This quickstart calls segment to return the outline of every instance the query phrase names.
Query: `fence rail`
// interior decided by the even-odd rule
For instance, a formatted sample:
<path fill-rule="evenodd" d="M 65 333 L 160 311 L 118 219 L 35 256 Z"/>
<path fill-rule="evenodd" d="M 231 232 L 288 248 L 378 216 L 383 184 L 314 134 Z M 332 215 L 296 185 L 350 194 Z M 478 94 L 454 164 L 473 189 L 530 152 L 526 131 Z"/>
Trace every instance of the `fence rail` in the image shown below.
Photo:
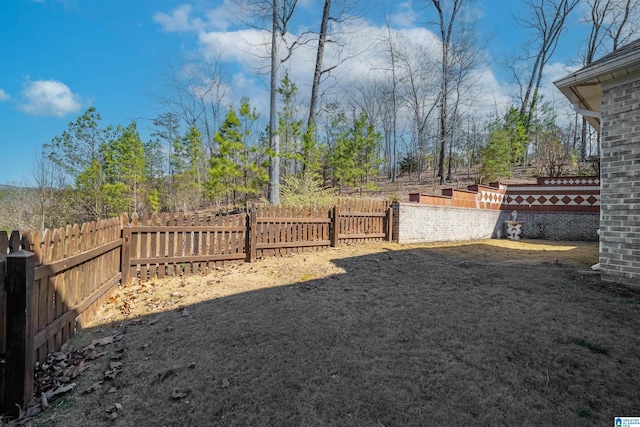
<path fill-rule="evenodd" d="M 135 277 L 145 280 L 177 275 L 204 274 L 221 264 L 244 261 L 251 262 L 261 258 L 287 255 L 352 242 L 391 240 L 392 211 L 388 202 L 355 200 L 343 202 L 332 208 L 307 208 L 256 206 L 246 214 L 162 214 L 140 219 L 137 215 L 115 218 L 39 232 L 0 232 L 0 363 L 0 409 L 2 413 L 15 411 L 17 403 L 23 408 L 33 400 L 33 370 L 35 362 L 45 360 L 48 353 L 58 351 L 78 330 L 95 316 L 97 310 L 105 303 L 114 287 Z"/>

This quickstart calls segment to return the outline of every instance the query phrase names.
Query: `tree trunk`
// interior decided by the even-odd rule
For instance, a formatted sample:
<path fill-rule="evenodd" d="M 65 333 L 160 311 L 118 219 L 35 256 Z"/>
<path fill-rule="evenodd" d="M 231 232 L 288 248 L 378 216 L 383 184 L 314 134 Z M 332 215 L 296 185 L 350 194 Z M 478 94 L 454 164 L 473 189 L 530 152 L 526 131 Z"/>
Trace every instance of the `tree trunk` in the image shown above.
<path fill-rule="evenodd" d="M 316 109 L 320 80 L 322 72 L 324 49 L 327 37 L 327 29 L 331 5 L 331 0 L 325 0 L 318 41 L 318 45 L 315 68 L 311 93 L 309 113 L 307 126 L 307 130 L 315 128 L 315 123 Z"/>
<path fill-rule="evenodd" d="M 280 150 L 279 143 L 279 138 L 275 130 L 276 126 L 276 105 L 277 83 L 278 55 L 277 36 L 279 27 L 278 22 L 278 0 L 273 0 L 272 21 L 271 58 L 270 83 L 270 106 L 269 137 L 270 145 L 273 152 L 270 158 L 270 167 L 269 165 L 270 181 L 268 195 L 269 202 L 276 205 L 280 204 L 280 193 L 279 182 L 280 178 L 279 161 L 279 154 Z"/>

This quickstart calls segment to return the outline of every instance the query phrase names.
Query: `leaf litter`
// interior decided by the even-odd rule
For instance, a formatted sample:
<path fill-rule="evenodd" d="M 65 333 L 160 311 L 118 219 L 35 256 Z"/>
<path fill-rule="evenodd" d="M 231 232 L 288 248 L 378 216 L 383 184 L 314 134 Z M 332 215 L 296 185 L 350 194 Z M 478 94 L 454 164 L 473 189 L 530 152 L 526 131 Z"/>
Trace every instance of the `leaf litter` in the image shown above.
<path fill-rule="evenodd" d="M 117 331 L 112 334 L 99 339 L 95 339 L 88 345 L 79 349 L 74 349 L 68 345 L 64 345 L 60 351 L 48 354 L 46 360 L 41 363 L 37 362 L 34 371 L 34 398 L 35 404 L 23 409 L 19 406 L 19 414 L 16 421 L 18 425 L 23 425 L 32 420 L 37 415 L 49 407 L 55 398 L 70 392 L 77 387 L 77 383 L 71 381 L 90 368 L 90 362 L 107 355 L 109 351 L 99 351 L 96 347 L 104 347 L 121 341 L 124 336 L 124 331 Z M 91 393 L 101 389 L 102 379 L 84 389 L 82 393 Z M 122 367 L 122 362 L 110 362 L 110 369 L 114 378 Z M 115 351 L 114 356 L 119 359 L 124 355 L 124 348 Z"/>

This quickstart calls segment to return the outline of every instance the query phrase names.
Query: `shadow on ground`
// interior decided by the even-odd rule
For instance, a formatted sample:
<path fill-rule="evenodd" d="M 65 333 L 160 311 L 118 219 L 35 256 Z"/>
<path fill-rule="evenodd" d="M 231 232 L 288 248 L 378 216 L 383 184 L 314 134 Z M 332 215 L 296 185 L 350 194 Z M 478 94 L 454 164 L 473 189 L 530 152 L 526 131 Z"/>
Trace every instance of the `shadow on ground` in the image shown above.
<path fill-rule="evenodd" d="M 583 274 L 562 262 L 550 262 L 571 251 L 551 251 L 537 263 L 525 262 L 508 265 L 485 258 L 445 246 L 404 249 L 391 245 L 392 249 L 343 258 L 327 256 L 326 268 L 343 271 L 320 278 L 221 297 L 167 311 L 85 330 L 73 344 L 82 345 L 115 329 L 127 331 L 121 341 L 108 347 L 111 354 L 123 347 L 122 370 L 113 380 L 105 380 L 100 389 L 86 394 L 81 391 L 103 378 L 109 355 L 95 361 L 79 380 L 77 389 L 35 420 L 34 425 L 70 426 L 103 425 L 156 425 L 393 426 L 519 424 L 550 425 L 601 424 L 619 416 L 635 414 L 640 406 L 640 336 L 640 295 L 622 287 L 601 283 L 596 276 Z M 232 274 L 217 271 L 231 285 L 234 280 L 260 280 L 259 263 L 241 266 Z M 205 296 L 222 283 L 211 280 L 183 286 Z M 302 267 L 313 254 L 301 254 L 282 261 Z M 115 420 L 106 420 L 105 408 L 121 405 Z M 489 254 L 495 247 L 478 244 L 472 252 Z M 274 274 L 289 274 L 276 265 Z"/>

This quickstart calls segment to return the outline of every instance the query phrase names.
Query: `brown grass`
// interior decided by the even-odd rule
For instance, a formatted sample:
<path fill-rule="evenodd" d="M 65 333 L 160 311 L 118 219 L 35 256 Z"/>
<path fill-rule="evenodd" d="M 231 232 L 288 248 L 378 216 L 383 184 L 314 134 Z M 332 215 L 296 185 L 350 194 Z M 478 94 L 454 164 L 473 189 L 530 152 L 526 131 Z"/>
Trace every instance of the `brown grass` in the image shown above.
<path fill-rule="evenodd" d="M 640 406 L 640 336 L 640 294 L 601 281 L 584 270 L 597 261 L 597 244 L 486 241 L 461 244 L 420 245 L 374 244 L 347 247 L 224 268 L 208 276 L 132 285 L 119 291 L 120 297 L 103 313 L 102 322 L 84 331 L 73 343 L 79 347 L 116 329 L 127 329 L 124 339 L 109 350 L 125 347 L 122 372 L 93 393 L 81 394 L 82 390 L 103 377 L 108 357 L 96 360 L 80 378 L 75 392 L 57 401 L 31 424 L 57 426 L 115 425 L 272 426 L 544 425 L 606 424 L 614 417 L 635 414 Z M 117 419 L 107 421 L 105 409 L 120 403 Z M 125 320 L 120 311 L 131 311 Z"/>

